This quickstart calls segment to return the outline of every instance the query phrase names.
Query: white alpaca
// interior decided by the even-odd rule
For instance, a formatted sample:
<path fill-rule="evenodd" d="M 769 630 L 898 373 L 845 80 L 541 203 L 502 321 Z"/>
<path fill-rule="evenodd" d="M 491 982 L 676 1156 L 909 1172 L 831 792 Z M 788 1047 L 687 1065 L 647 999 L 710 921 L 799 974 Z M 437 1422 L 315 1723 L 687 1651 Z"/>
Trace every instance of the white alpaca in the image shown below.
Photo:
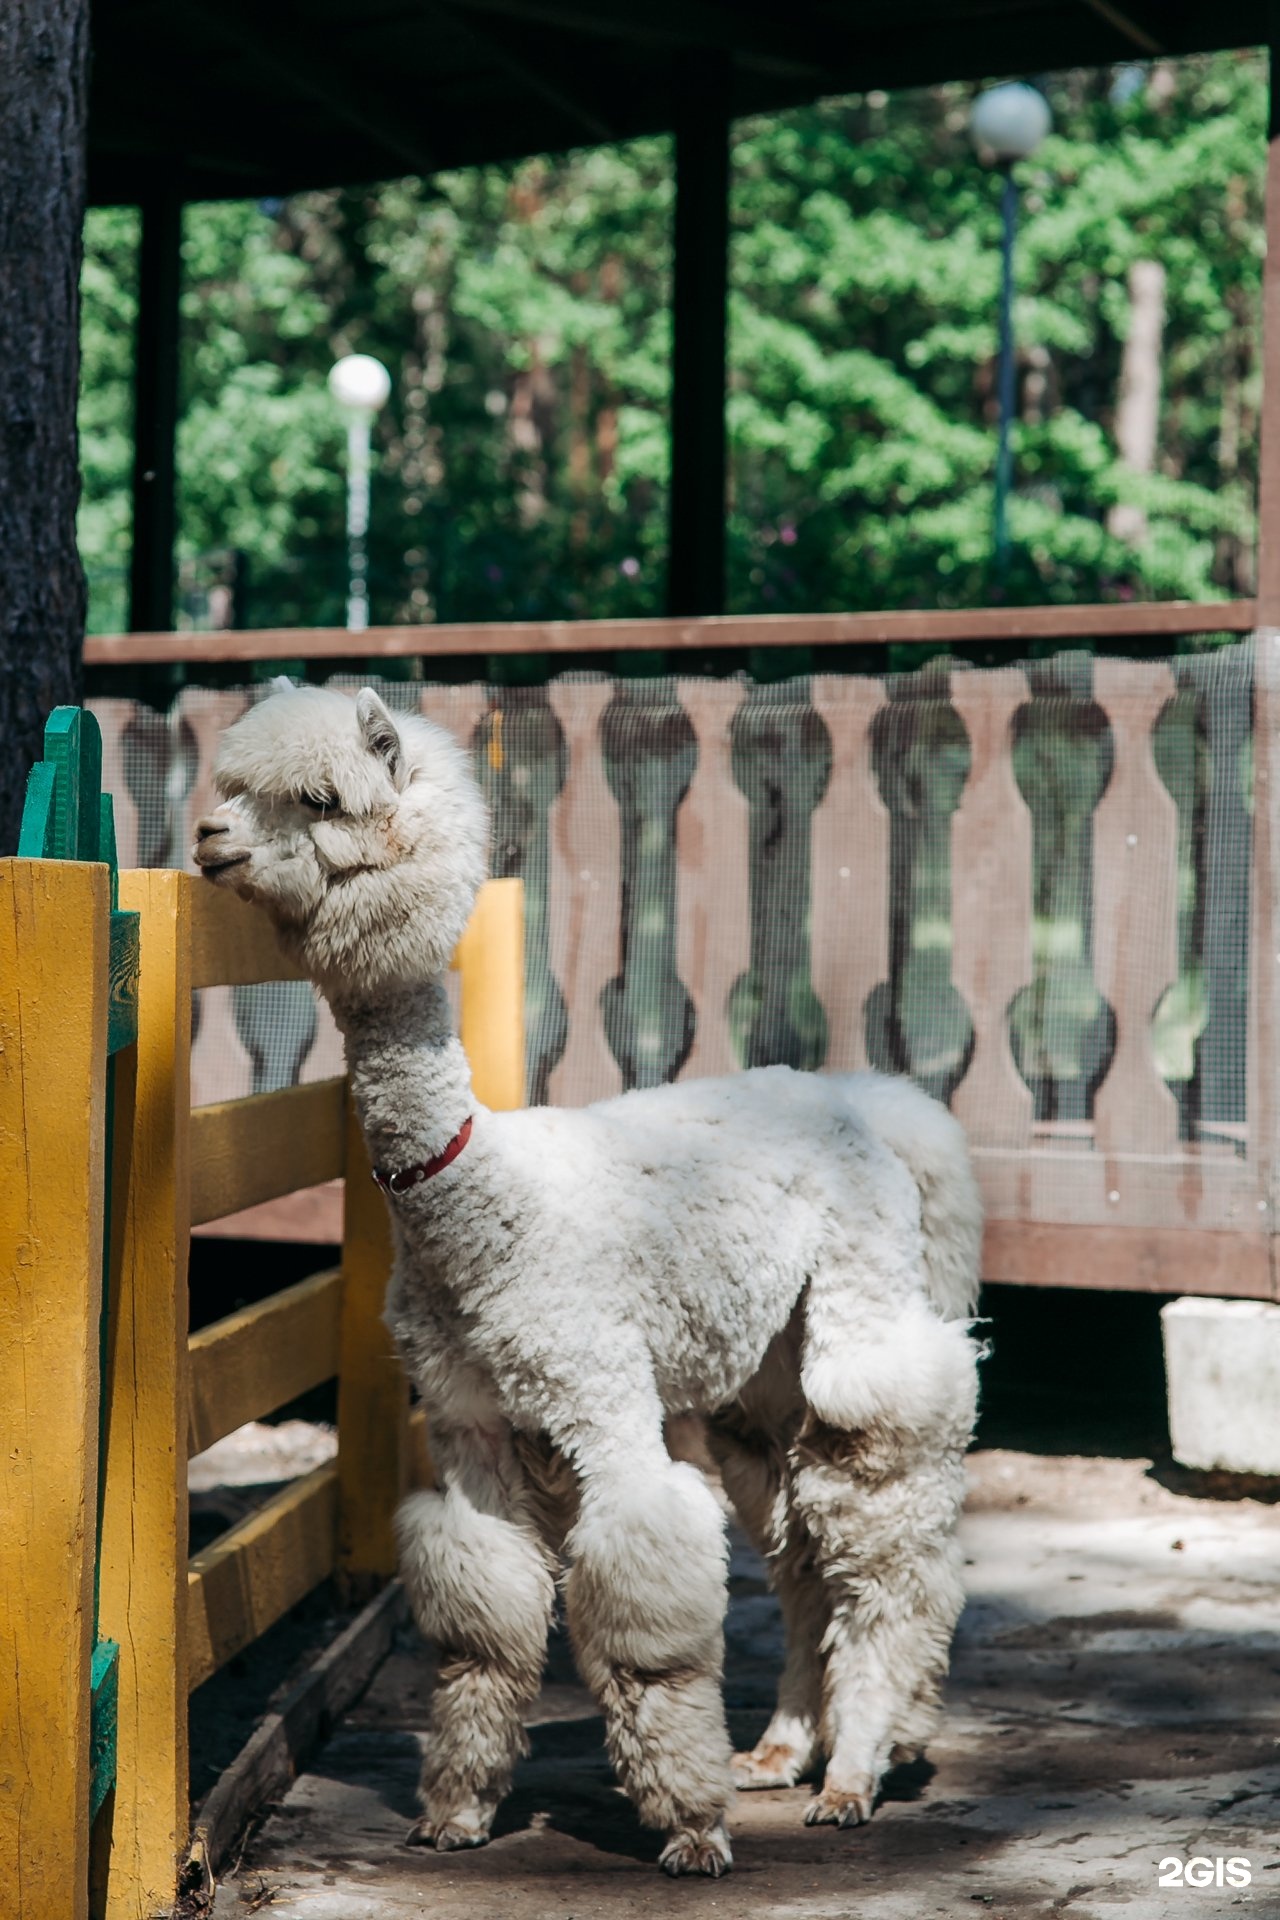
<path fill-rule="evenodd" d="M 577 1660 L 606 1717 L 612 1762 L 645 1823 L 666 1832 L 666 1871 L 720 1874 L 731 1862 L 724 1817 L 733 1788 L 792 1785 L 822 1757 L 826 1776 L 804 1819 L 843 1825 L 868 1819 L 886 1767 L 920 1751 L 933 1728 L 962 1592 L 954 1530 L 976 1397 L 975 1350 L 966 1328 L 976 1289 L 981 1210 L 959 1127 L 907 1082 L 767 1069 L 625 1095 L 587 1108 L 492 1114 L 477 1105 L 441 980 L 487 869 L 486 810 L 461 750 L 425 720 L 391 716 L 376 695 L 301 689 L 271 694 L 223 737 L 215 775 L 225 802 L 199 824 L 196 858 L 207 876 L 262 904 L 332 1007 L 345 1039 L 352 1089 L 375 1166 L 396 1177 L 389 1198 L 396 1252 L 386 1317 L 426 1406 L 440 1491 L 410 1496 L 397 1516 L 403 1572 L 420 1626 L 443 1650 L 414 1838 L 441 1848 L 483 1844 L 523 1746 L 522 1716 L 537 1693 L 559 1571 Z M 730 1498 L 768 1559 L 787 1624 L 788 1652 L 776 1713 L 753 1753 L 731 1756 L 720 1693 L 726 1550 L 720 1508 L 698 1471 L 667 1454 L 663 1418 L 690 1411 L 705 1415 Z"/>

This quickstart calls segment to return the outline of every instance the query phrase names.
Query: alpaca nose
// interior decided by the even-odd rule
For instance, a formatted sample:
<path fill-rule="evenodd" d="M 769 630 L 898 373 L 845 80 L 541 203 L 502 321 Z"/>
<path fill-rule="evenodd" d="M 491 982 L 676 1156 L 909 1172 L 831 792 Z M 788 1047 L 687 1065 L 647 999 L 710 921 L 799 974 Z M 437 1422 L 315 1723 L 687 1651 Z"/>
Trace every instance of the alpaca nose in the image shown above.
<path fill-rule="evenodd" d="M 202 843 L 215 836 L 227 833 L 229 824 L 212 817 L 205 817 L 197 822 L 195 830 L 198 843 Z"/>

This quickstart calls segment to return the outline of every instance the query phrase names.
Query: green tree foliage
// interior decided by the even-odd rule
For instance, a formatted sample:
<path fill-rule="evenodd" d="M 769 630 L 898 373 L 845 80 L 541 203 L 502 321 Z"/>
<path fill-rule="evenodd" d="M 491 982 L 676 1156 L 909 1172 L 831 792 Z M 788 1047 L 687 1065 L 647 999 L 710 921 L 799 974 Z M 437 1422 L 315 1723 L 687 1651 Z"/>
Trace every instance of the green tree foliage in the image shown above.
<path fill-rule="evenodd" d="M 198 557 L 235 548 L 248 557 L 247 617 L 259 625 L 340 622 L 344 595 L 342 437 L 324 382 L 336 354 L 374 352 L 392 369 L 394 397 L 379 422 L 371 539 L 375 621 L 604 616 L 662 609 L 669 334 L 670 143 L 652 141 L 287 201 L 194 207 L 187 212 L 180 527 L 187 577 L 199 587 Z M 735 133 L 732 247 L 730 605 L 742 611 L 979 604 L 989 597 L 1000 181 L 973 156 L 965 129 L 971 88 L 866 96 L 740 124 Z M 1265 67 L 1261 56 L 1226 54 L 1151 68 L 1059 76 L 1048 84 L 1055 132 L 1023 168 L 1017 311 L 1020 383 L 1010 599 L 1208 597 L 1252 588 Z M 91 216 L 85 269 L 84 541 L 97 630 L 119 624 L 127 518 L 129 323 L 136 222 L 126 211 Z M 1129 314 L 1128 269 L 1151 258 L 1167 270 L 1160 427 L 1154 472 L 1131 473 L 1115 449 L 1114 414 Z M 1123 501 L 1141 508 L 1146 532 L 1135 542 L 1108 530 L 1108 511 Z"/>

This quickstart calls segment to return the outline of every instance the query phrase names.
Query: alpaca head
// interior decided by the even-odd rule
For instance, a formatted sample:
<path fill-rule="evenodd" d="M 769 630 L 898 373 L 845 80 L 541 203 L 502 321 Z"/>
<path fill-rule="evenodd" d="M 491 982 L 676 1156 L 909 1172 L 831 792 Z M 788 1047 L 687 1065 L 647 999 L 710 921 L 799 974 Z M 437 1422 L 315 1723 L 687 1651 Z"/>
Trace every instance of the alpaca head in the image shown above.
<path fill-rule="evenodd" d="M 363 689 L 354 701 L 335 691 L 281 683 L 223 735 L 213 772 L 222 803 L 197 825 L 196 860 L 205 876 L 263 906 L 288 947 L 330 999 L 362 998 L 420 984 L 446 969 L 487 871 L 487 820 L 484 804 L 463 752 L 447 733 L 420 717 L 392 715 L 373 690 Z"/>

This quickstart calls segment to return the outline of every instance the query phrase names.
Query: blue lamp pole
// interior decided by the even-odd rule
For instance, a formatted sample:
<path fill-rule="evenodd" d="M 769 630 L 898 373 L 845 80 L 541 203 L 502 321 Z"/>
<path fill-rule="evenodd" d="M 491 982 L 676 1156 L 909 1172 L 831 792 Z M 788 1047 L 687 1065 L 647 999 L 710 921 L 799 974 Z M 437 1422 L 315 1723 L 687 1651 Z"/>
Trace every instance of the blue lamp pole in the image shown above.
<path fill-rule="evenodd" d="M 1014 162 L 1029 157 L 1050 130 L 1051 118 L 1047 102 L 1037 89 L 1018 82 L 993 88 L 977 98 L 971 114 L 970 131 L 979 153 L 999 166 L 1003 176 L 1001 202 L 1002 224 L 998 383 L 998 436 L 995 478 L 993 538 L 995 575 L 1003 580 L 1009 564 L 1008 500 L 1013 480 L 1012 424 L 1016 409 L 1016 365 L 1013 321 L 1014 259 L 1019 194 L 1013 173 Z"/>

